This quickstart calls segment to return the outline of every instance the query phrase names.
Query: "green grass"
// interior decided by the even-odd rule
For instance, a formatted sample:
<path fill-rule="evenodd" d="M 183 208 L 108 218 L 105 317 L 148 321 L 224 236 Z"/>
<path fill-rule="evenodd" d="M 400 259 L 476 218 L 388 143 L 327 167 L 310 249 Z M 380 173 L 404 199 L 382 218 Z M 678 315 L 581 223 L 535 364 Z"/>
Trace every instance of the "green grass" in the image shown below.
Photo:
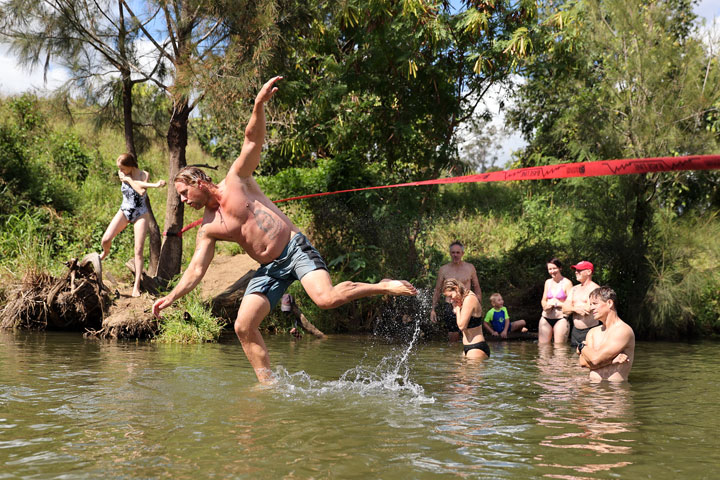
<path fill-rule="evenodd" d="M 159 343 L 182 343 L 186 344 L 210 342 L 217 341 L 226 322 L 213 316 L 209 307 L 202 301 L 198 292 L 194 291 L 184 297 L 176 305 L 173 309 L 165 314 L 160 325 L 160 333 L 154 340 Z"/>

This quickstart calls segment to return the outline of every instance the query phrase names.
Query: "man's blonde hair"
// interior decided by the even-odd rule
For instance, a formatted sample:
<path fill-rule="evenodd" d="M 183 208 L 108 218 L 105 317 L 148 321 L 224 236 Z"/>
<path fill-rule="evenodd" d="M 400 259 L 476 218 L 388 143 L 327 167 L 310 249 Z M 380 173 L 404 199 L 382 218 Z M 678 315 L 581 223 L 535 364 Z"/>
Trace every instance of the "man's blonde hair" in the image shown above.
<path fill-rule="evenodd" d="M 202 180 L 209 183 L 213 183 L 212 182 L 211 178 L 203 171 L 199 168 L 194 166 L 188 166 L 181 169 L 176 175 L 173 182 L 178 182 L 183 183 L 190 186 L 198 186 L 198 182 Z"/>

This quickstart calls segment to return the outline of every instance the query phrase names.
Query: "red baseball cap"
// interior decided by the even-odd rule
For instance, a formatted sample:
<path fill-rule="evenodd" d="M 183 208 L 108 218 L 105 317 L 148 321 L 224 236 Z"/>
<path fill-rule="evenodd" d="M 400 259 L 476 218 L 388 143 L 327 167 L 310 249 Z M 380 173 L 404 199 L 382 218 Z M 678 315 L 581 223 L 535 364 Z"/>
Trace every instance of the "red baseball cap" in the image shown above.
<path fill-rule="evenodd" d="M 592 263 L 588 261 L 581 261 L 575 265 L 572 265 L 571 268 L 578 271 L 586 270 L 590 270 L 594 272 L 594 267 Z"/>

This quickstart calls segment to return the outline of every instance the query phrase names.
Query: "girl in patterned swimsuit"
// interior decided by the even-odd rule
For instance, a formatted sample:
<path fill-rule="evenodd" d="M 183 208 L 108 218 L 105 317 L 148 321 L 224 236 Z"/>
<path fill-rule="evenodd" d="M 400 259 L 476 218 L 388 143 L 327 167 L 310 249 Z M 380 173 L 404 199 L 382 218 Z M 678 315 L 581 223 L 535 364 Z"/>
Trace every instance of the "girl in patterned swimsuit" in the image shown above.
<path fill-rule="evenodd" d="M 538 343 L 551 343 L 554 338 L 555 343 L 563 343 L 567 341 L 570 325 L 568 321 L 564 316 L 562 310 L 562 305 L 567 298 L 569 291 L 572 287 L 572 282 L 568 279 L 562 276 L 561 272 L 562 264 L 557 258 L 554 258 L 547 263 L 547 268 L 551 278 L 547 279 L 545 283 L 543 295 L 541 302 L 543 310 L 539 324 Z"/>
<path fill-rule="evenodd" d="M 118 175 L 121 181 L 121 189 L 123 200 L 120 209 L 116 214 L 105 231 L 101 242 L 103 251 L 100 257 L 101 261 L 108 256 L 113 239 L 131 223 L 134 225 L 134 241 L 135 278 L 132 295 L 134 297 L 140 296 L 140 281 L 144 265 L 143 252 L 145 237 L 148 231 L 148 223 L 149 211 L 147 205 L 147 198 L 146 189 L 161 187 L 166 184 L 164 180 L 153 183 L 148 183 L 149 176 L 148 172 L 140 170 L 134 155 L 125 153 L 119 156 L 116 162 L 118 169 Z"/>

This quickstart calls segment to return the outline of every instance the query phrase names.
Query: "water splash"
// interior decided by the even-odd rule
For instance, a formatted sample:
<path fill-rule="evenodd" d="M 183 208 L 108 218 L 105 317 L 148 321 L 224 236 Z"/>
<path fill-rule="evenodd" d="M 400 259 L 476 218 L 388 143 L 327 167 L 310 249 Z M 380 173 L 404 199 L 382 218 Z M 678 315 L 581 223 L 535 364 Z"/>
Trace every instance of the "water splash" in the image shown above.
<path fill-rule="evenodd" d="M 295 397 L 299 395 L 312 396 L 342 396 L 379 397 L 385 399 L 388 395 L 393 396 L 397 401 L 403 399 L 410 403 L 421 404 L 435 403 L 435 399 L 425 395 L 424 388 L 410 379 L 410 368 L 408 362 L 411 351 L 420 337 L 420 323 L 416 318 L 413 337 L 405 349 L 399 353 L 390 355 L 383 358 L 378 365 L 371 367 L 359 365 L 343 373 L 339 379 L 334 381 L 321 381 L 313 380 L 308 374 L 303 371 L 292 374 L 282 367 L 278 367 L 274 373 L 277 381 L 273 386 L 284 395 L 290 397 Z"/>

